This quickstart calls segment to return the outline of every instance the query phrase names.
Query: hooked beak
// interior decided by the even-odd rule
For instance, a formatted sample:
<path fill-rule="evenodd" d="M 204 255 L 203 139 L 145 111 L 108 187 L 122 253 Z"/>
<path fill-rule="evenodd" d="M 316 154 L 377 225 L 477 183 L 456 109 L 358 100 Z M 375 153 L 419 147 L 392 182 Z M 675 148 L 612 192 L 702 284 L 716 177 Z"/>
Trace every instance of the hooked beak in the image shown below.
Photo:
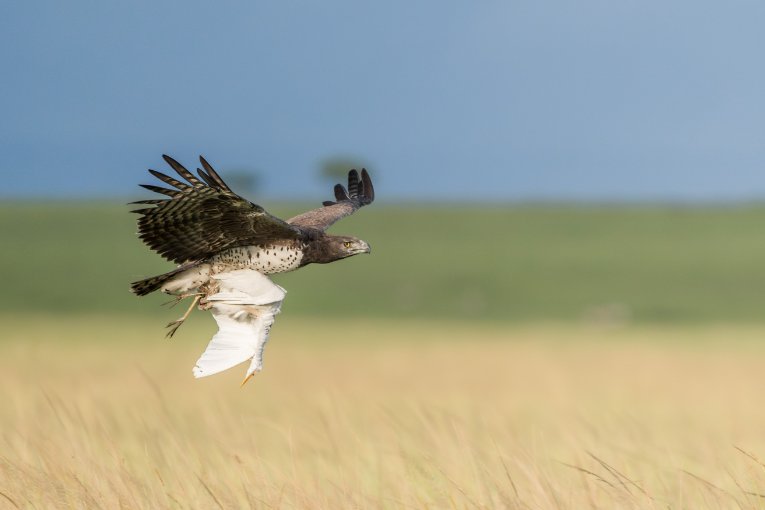
<path fill-rule="evenodd" d="M 363 241 L 361 241 L 361 245 L 362 246 L 357 249 L 356 253 L 367 253 L 367 254 L 371 253 L 371 247 L 367 242 Z"/>
<path fill-rule="evenodd" d="M 244 386 L 255 374 L 255 372 L 253 372 L 247 374 L 244 379 L 240 385 L 240 387 L 244 387 Z"/>

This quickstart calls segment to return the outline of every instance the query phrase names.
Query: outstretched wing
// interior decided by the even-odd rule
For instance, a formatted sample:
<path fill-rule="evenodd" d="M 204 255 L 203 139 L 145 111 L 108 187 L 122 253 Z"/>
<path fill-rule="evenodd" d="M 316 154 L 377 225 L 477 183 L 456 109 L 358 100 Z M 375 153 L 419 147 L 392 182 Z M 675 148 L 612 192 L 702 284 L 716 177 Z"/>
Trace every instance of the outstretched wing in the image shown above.
<path fill-rule="evenodd" d="M 286 291 L 272 282 L 269 278 L 254 270 L 238 270 L 212 276 L 219 282 L 219 291 L 205 299 L 212 307 L 212 312 L 219 328 L 193 369 L 194 376 L 198 378 L 218 373 L 248 360 L 252 360 L 245 376 L 245 381 L 256 372 L 262 369 L 263 353 L 275 315 L 279 312 Z"/>
<path fill-rule="evenodd" d="M 266 243 L 281 239 L 298 239 L 302 234 L 299 229 L 268 213 L 262 207 L 250 202 L 233 192 L 204 158 L 199 157 L 204 170 L 198 169 L 199 179 L 169 156 L 163 155 L 165 160 L 186 183 L 154 170 L 148 170 L 153 175 L 168 185 L 173 189 L 150 185 L 140 185 L 145 188 L 168 197 L 163 199 L 144 200 L 132 203 L 153 206 L 133 211 L 141 215 L 138 222 L 140 238 L 152 249 L 167 259 L 179 264 L 203 259 L 228 248 Z"/>
<path fill-rule="evenodd" d="M 334 190 L 336 201 L 324 201 L 323 207 L 306 212 L 288 220 L 287 223 L 302 228 L 312 228 L 324 230 L 342 218 L 352 214 L 360 208 L 373 202 L 374 198 L 374 189 L 369 175 L 365 169 L 361 169 L 361 179 L 357 171 L 353 168 L 348 175 L 348 190 L 340 184 L 335 185 Z"/>

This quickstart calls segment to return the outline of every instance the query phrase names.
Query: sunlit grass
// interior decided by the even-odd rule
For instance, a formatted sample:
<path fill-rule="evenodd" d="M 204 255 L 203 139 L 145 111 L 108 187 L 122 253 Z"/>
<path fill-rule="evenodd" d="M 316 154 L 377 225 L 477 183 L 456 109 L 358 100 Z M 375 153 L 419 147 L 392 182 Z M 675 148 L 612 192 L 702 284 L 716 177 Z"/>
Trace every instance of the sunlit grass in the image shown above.
<path fill-rule="evenodd" d="M 765 508 L 765 434 L 763 349 L 758 342 L 765 329 L 740 327 L 595 329 L 557 325 L 504 328 L 418 322 L 281 320 L 274 330 L 264 371 L 240 390 L 243 368 L 195 382 L 190 370 L 212 330 L 211 322 L 199 317 L 170 342 L 163 339 L 160 322 L 102 317 L 60 319 L 4 317 L 0 361 L 0 508 L 694 508 Z"/>

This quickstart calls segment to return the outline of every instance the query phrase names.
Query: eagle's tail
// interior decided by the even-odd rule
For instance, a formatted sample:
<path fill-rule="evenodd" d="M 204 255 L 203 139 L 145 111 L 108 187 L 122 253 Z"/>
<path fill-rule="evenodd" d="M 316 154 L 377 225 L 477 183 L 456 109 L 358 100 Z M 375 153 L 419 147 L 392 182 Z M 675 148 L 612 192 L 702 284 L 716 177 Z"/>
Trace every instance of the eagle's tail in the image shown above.
<path fill-rule="evenodd" d="M 130 291 L 139 296 L 143 296 L 158 290 L 172 294 L 177 294 L 187 292 L 202 285 L 208 279 L 209 273 L 209 264 L 202 264 L 198 263 L 188 263 L 166 273 L 134 282 L 130 284 Z"/>
<path fill-rule="evenodd" d="M 130 283 L 130 291 L 139 296 L 143 296 L 160 289 L 164 283 L 174 276 L 178 274 L 180 268 L 163 274 L 137 281 Z"/>

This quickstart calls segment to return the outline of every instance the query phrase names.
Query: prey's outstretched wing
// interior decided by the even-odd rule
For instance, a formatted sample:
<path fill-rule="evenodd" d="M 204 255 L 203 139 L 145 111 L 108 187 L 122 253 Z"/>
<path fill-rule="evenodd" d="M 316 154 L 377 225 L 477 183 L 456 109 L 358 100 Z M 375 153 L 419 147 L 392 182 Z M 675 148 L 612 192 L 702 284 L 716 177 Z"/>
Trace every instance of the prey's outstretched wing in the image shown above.
<path fill-rule="evenodd" d="M 148 172 L 173 188 L 166 188 L 150 185 L 140 185 L 148 190 L 164 195 L 169 198 L 137 201 L 133 203 L 153 206 L 132 211 L 141 215 L 138 222 L 140 238 L 152 249 L 167 259 L 179 264 L 203 259 L 228 248 L 266 243 L 281 239 L 298 239 L 302 234 L 299 229 L 271 215 L 261 207 L 246 200 L 232 191 L 204 158 L 199 157 L 204 169 L 197 169 L 199 179 L 173 159 L 165 155 L 165 160 L 186 183 L 152 169 Z"/>
<path fill-rule="evenodd" d="M 219 291 L 204 300 L 211 305 L 213 315 L 219 328 L 193 369 L 194 376 L 198 378 L 218 373 L 248 360 L 252 360 L 245 376 L 245 381 L 256 372 L 262 369 L 263 353 L 275 315 L 279 312 L 286 291 L 272 282 L 269 278 L 254 270 L 238 270 L 212 276 L 218 281 Z"/>
<path fill-rule="evenodd" d="M 336 201 L 324 201 L 323 207 L 306 212 L 288 220 L 287 223 L 298 227 L 324 230 L 342 218 L 352 214 L 360 208 L 373 202 L 374 198 L 374 189 L 370 177 L 366 170 L 362 168 L 360 179 L 357 171 L 353 168 L 348 175 L 348 190 L 339 183 L 334 188 Z"/>

